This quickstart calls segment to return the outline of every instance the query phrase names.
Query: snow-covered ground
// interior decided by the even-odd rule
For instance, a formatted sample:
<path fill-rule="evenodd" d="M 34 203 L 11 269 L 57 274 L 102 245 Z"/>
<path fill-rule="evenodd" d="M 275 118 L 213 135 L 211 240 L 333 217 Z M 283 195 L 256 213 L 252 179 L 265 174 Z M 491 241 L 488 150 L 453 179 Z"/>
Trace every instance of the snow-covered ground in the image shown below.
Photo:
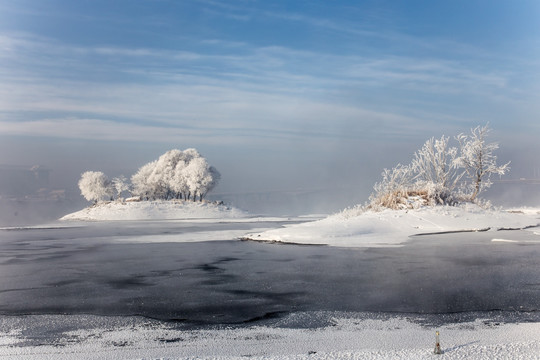
<path fill-rule="evenodd" d="M 41 359 L 154 359 L 162 358 L 173 359 L 238 359 L 242 358 L 263 359 L 488 359 L 538 359 L 540 352 L 540 323 L 502 323 L 488 318 L 439 326 L 423 326 L 405 317 L 397 316 L 386 318 L 358 318 L 339 315 L 331 320 L 333 325 L 306 329 L 260 326 L 236 328 L 193 330 L 180 330 L 175 325 L 140 319 L 121 319 L 119 324 L 97 328 L 68 330 L 47 344 L 38 339 L 28 339 L 23 334 L 29 332 L 23 325 L 6 328 L 4 323 L 0 331 L 0 358 Z M 442 355 L 434 355 L 435 341 L 435 331 L 439 331 Z M 77 320 L 82 324 L 96 322 L 95 316 L 79 316 Z M 45 316 L 38 323 L 54 323 L 59 320 L 53 316 Z M 113 323 L 115 319 L 98 320 Z"/>
<path fill-rule="evenodd" d="M 412 210 L 387 210 L 379 212 L 369 211 L 365 212 L 355 209 L 350 209 L 318 221 L 292 225 L 257 233 L 246 234 L 245 238 L 250 240 L 305 244 L 313 244 L 348 247 L 365 247 L 398 245 L 406 241 L 409 236 L 419 234 L 466 231 L 493 231 L 505 229 L 520 229 L 537 226 L 540 222 L 540 211 L 536 209 L 515 209 L 511 211 L 493 210 L 486 210 L 475 205 L 470 204 L 457 207 L 445 206 L 425 207 Z"/>
<path fill-rule="evenodd" d="M 226 219 L 247 217 L 247 213 L 241 210 L 228 206 L 205 202 L 177 201 L 169 201 L 160 200 L 156 201 L 124 202 L 117 201 L 105 203 L 101 203 L 64 216 L 60 220 L 90 221 L 147 220 L 188 219 Z"/>
<path fill-rule="evenodd" d="M 362 318 L 337 314 L 332 319 L 331 325 L 298 327 L 266 325 L 225 327 L 217 329 L 182 330 L 175 324 L 139 318 L 130 324 L 114 324 L 113 318 L 106 318 L 98 325 L 65 330 L 60 335 L 29 340 L 28 332 L 41 330 L 50 335 L 47 328 L 64 329 L 59 315 L 15 316 L 0 317 L 0 358 L 43 359 L 103 359 L 164 358 L 173 359 L 196 358 L 228 359 L 248 357 L 258 359 L 488 359 L 540 359 L 540 322 L 508 322 L 479 318 L 466 322 L 445 322 L 440 326 L 423 326 L 419 322 L 400 315 Z M 228 221 L 266 221 L 250 231 L 249 239 L 309 244 L 322 244 L 346 247 L 395 246 L 406 241 L 412 235 L 438 232 L 492 230 L 494 242 L 520 242 L 506 232 L 496 230 L 524 228 L 540 224 L 540 211 L 536 209 L 514 209 L 510 211 L 486 210 L 474 206 L 425 208 L 405 211 L 362 212 L 352 209 L 318 220 L 268 230 L 269 222 L 281 222 L 288 219 L 251 217 L 239 210 L 210 204 L 188 203 L 140 202 L 127 205 L 112 203 L 86 209 L 67 216 L 62 220 L 96 221 L 101 220 L 138 220 L 195 219 L 200 222 Z M 208 230 L 157 237 L 147 235 L 129 236 L 129 242 L 201 241 L 229 239 L 233 237 L 246 237 L 242 229 Z M 440 331 L 443 356 L 432 355 L 436 330 Z M 97 316 L 70 315 L 80 324 L 91 324 Z M 531 228 L 531 233 L 539 235 L 536 243 L 540 243 L 540 231 Z M 287 316 L 303 316 L 294 312 Z M 296 219 L 302 221 L 316 218 Z M 129 318 L 121 318 L 129 323 Z"/>

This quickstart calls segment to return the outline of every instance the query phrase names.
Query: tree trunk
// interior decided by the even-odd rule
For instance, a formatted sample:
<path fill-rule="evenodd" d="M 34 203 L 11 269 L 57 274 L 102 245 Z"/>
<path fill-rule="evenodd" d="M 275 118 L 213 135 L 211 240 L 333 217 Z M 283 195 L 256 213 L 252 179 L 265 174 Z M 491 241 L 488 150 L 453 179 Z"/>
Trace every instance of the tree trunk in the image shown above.
<path fill-rule="evenodd" d="M 477 174 L 476 182 L 475 185 L 475 189 L 471 197 L 471 201 L 475 201 L 476 198 L 480 191 L 481 181 L 481 175 Z"/>

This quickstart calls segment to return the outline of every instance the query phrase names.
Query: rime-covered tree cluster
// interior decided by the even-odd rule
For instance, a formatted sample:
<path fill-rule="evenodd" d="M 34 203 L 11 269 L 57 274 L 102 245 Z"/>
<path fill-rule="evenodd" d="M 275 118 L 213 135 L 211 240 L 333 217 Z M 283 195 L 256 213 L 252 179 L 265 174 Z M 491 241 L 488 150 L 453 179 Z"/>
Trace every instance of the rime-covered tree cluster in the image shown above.
<path fill-rule="evenodd" d="M 509 163 L 502 165 L 497 165 L 497 158 L 493 153 L 498 147 L 498 143 L 487 143 L 486 138 L 490 130 L 487 125 L 474 128 L 469 135 L 461 134 L 455 137 L 458 146 L 451 146 L 449 137 L 443 136 L 439 139 L 430 138 L 414 155 L 412 162 L 407 165 L 399 164 L 391 169 L 384 169 L 381 181 L 375 184 L 373 193 L 370 197 L 368 207 L 373 209 L 384 208 L 398 209 L 403 208 L 410 208 L 420 205 L 454 205 L 461 202 L 476 202 L 479 194 L 492 185 L 491 178 L 493 174 L 504 175 L 509 169 Z"/>
<path fill-rule="evenodd" d="M 174 149 L 167 152 L 154 161 L 143 166 L 132 176 L 131 181 L 133 186 L 132 193 L 145 199 L 197 199 L 202 200 L 206 194 L 216 186 L 220 178 L 219 172 L 213 167 L 208 164 L 206 160 L 194 149 L 189 149 L 182 151 Z"/>
<path fill-rule="evenodd" d="M 168 200 L 172 199 L 197 200 L 201 201 L 218 183 L 220 179 L 220 174 L 214 167 L 209 165 L 206 159 L 199 154 L 196 149 L 187 149 L 183 151 L 175 149 L 166 152 L 156 160 L 142 166 L 131 178 L 131 185 L 124 176 L 116 177 L 111 181 L 101 172 L 88 171 L 82 174 L 79 183 L 81 194 L 89 201 L 111 200 L 115 198 L 121 198 L 123 194 L 129 194 L 144 200 L 155 200 L 159 199 Z"/>

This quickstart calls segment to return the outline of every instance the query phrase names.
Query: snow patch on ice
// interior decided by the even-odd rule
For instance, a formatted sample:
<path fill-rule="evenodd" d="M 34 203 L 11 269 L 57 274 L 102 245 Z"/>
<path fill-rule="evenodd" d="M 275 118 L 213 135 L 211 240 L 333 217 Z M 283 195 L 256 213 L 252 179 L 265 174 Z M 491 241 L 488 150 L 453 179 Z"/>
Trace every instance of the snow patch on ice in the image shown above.
<path fill-rule="evenodd" d="M 513 243 L 517 243 L 520 242 L 516 240 L 502 239 L 498 239 L 496 238 L 491 240 L 493 242 L 502 242 Z"/>
<path fill-rule="evenodd" d="M 210 241 L 217 241 L 237 239 L 245 233 L 245 230 L 239 229 L 234 230 L 220 230 L 198 231 L 192 231 L 184 233 L 135 236 L 112 238 L 110 239 L 119 243 L 188 243 Z M 269 229 L 269 227 L 261 227 L 253 230 L 257 231 L 264 231 Z"/>
<path fill-rule="evenodd" d="M 490 241 L 494 242 L 498 242 L 515 243 L 523 243 L 536 244 L 540 244 L 540 239 L 538 240 L 517 240 L 509 239 L 495 238 Z"/>

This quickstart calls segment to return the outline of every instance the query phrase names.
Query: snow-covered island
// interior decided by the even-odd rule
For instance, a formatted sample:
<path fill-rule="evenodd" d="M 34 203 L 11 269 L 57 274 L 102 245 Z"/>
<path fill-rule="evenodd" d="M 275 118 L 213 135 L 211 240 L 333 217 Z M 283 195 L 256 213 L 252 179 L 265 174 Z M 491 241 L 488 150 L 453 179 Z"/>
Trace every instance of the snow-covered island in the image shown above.
<path fill-rule="evenodd" d="M 83 173 L 78 183 L 81 194 L 87 201 L 92 201 L 96 204 L 105 200 L 122 200 L 122 196 L 128 193 L 132 199 L 145 200 L 181 200 L 202 201 L 207 194 L 217 186 L 221 176 L 215 167 L 209 165 L 206 159 L 195 149 L 191 148 L 182 151 L 174 149 L 168 151 L 155 160 L 140 167 L 136 173 L 131 176 L 131 183 L 122 175 L 111 180 L 103 173 L 99 171 L 87 171 Z"/>
<path fill-rule="evenodd" d="M 366 205 L 358 205 L 318 221 L 288 226 L 259 233 L 247 234 L 243 239 L 260 241 L 354 247 L 397 245 L 404 242 L 412 235 L 435 233 L 481 231 L 508 229 L 522 229 L 539 226 L 540 222 L 540 212 L 535 209 L 511 211 L 498 210 L 479 197 L 480 193 L 491 186 L 491 175 L 504 175 L 509 169 L 509 163 L 498 165 L 494 153 L 499 144 L 485 142 L 490 129 L 486 126 L 473 128 L 470 135 L 461 134 L 455 137 L 458 146 L 451 146 L 449 137 L 443 136 L 439 139 L 430 138 L 414 155 L 412 162 L 407 165 L 399 164 L 390 170 L 384 169 L 381 181 L 374 186 L 374 192 Z"/>
<path fill-rule="evenodd" d="M 238 209 L 227 206 L 220 202 L 209 202 L 203 199 L 219 182 L 221 175 L 214 167 L 209 165 L 205 158 L 201 156 L 197 150 L 192 148 L 181 151 L 176 149 L 168 151 L 156 160 L 142 166 L 131 178 L 131 183 L 122 175 L 111 180 L 103 173 L 98 171 L 88 171 L 83 173 L 78 184 L 82 195 L 89 201 L 93 202 L 92 206 L 64 216 L 59 220 L 97 221 L 128 220 L 212 219 L 223 219 L 245 217 L 246 213 Z M 127 194 L 131 196 L 126 199 L 122 196 Z"/>

